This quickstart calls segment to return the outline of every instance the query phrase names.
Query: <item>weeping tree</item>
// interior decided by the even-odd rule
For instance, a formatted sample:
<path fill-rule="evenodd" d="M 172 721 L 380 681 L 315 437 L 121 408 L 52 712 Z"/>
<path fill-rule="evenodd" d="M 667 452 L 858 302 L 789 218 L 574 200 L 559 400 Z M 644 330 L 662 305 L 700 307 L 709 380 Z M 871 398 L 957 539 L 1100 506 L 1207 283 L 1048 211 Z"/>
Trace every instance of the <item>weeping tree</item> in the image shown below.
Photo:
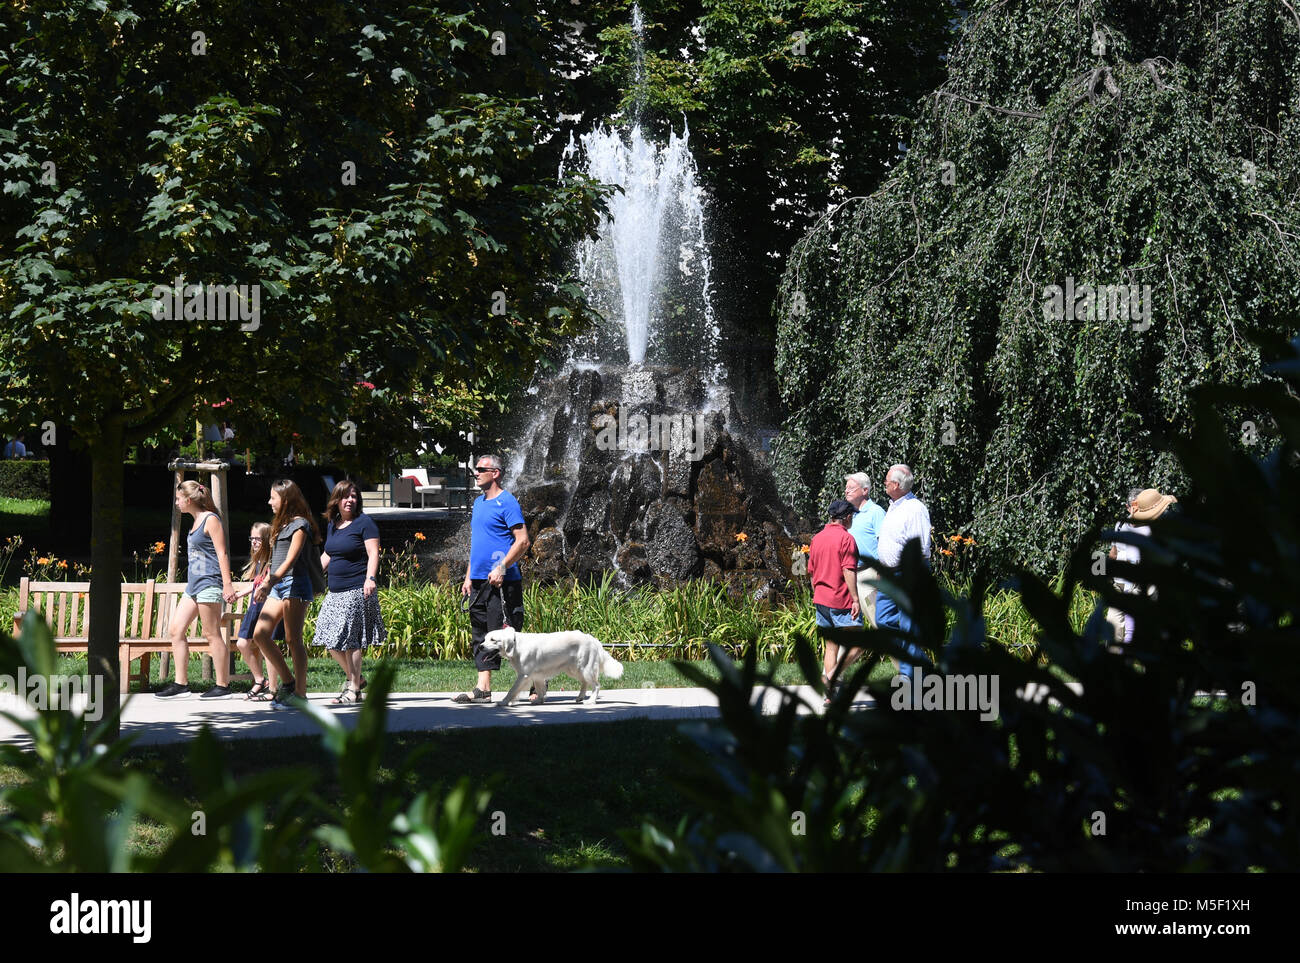
<path fill-rule="evenodd" d="M 787 261 L 778 299 L 778 379 L 789 416 L 778 444 L 777 473 L 784 494 L 807 511 L 839 488 L 844 473 L 866 468 L 880 487 L 886 467 L 900 460 L 913 466 L 938 530 L 975 537 L 981 567 L 1056 570 L 1081 533 L 1120 514 L 1129 487 L 1181 488 L 1181 469 L 1157 442 L 1187 428 L 1189 388 L 1202 383 L 1245 384 L 1260 373 L 1253 332 L 1293 334 L 1300 287 L 1300 119 L 1300 17 L 1285 0 L 1247 0 L 1213 6 L 1172 2 L 1004 2 L 974 4 L 949 61 L 949 80 L 929 97 L 898 166 L 877 192 L 836 205 L 795 245 Z M 1244 445 L 1271 443 L 1277 426 L 1243 408 L 1231 413 Z"/>

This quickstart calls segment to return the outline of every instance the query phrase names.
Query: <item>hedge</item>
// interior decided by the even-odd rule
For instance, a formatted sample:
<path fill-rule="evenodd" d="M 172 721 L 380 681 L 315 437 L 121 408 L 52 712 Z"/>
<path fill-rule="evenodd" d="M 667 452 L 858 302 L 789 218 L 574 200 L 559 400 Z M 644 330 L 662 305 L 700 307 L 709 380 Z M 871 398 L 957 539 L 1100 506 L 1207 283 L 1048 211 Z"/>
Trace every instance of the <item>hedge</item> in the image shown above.
<path fill-rule="evenodd" d="M 50 501 L 50 463 L 46 461 L 24 460 L 0 460 L 0 496 L 19 499 L 36 499 Z"/>

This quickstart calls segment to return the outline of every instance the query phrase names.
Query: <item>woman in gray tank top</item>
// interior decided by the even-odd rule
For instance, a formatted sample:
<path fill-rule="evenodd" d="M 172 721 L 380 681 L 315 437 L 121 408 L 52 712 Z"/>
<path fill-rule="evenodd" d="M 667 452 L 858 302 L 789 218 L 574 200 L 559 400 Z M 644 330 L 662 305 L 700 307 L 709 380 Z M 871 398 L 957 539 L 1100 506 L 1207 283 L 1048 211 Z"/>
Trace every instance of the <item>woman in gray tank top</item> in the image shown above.
<path fill-rule="evenodd" d="M 203 635 L 213 659 L 217 683 L 201 697 L 215 699 L 229 696 L 229 659 L 220 624 L 223 600 L 232 600 L 234 593 L 223 525 L 210 495 L 203 485 L 195 481 L 186 481 L 177 486 L 176 504 L 179 511 L 194 515 L 195 523 L 187 537 L 188 579 L 184 594 L 180 597 L 168 628 L 175 665 L 175 680 L 156 693 L 161 699 L 189 694 L 188 678 L 189 656 L 187 636 L 194 619 L 199 617 Z"/>

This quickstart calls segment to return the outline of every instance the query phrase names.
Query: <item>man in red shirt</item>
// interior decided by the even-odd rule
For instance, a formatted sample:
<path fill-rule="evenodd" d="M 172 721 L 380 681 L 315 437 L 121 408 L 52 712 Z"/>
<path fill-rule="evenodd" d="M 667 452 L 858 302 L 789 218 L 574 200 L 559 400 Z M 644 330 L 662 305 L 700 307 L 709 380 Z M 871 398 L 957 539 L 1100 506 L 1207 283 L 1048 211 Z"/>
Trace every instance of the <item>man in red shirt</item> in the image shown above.
<path fill-rule="evenodd" d="M 812 588 L 817 627 L 822 628 L 863 628 L 863 623 L 856 589 L 857 549 L 856 542 L 846 529 L 856 509 L 848 502 L 837 498 L 828 508 L 829 523 L 812 538 L 808 559 L 808 572 Z M 839 677 L 861 654 L 861 647 L 849 647 L 827 640 L 825 646 L 823 681 L 826 687 L 828 705 Z"/>

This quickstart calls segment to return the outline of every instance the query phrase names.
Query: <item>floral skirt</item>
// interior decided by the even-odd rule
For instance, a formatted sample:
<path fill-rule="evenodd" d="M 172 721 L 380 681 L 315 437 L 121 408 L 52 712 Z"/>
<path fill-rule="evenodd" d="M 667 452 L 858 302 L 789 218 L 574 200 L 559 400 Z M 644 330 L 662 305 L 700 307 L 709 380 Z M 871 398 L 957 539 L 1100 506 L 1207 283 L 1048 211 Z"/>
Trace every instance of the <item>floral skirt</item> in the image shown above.
<path fill-rule="evenodd" d="M 332 650 L 348 651 L 371 646 L 383 645 L 386 636 L 379 609 L 377 592 L 366 598 L 363 587 L 352 590 L 328 593 L 317 615 L 313 642 Z"/>

